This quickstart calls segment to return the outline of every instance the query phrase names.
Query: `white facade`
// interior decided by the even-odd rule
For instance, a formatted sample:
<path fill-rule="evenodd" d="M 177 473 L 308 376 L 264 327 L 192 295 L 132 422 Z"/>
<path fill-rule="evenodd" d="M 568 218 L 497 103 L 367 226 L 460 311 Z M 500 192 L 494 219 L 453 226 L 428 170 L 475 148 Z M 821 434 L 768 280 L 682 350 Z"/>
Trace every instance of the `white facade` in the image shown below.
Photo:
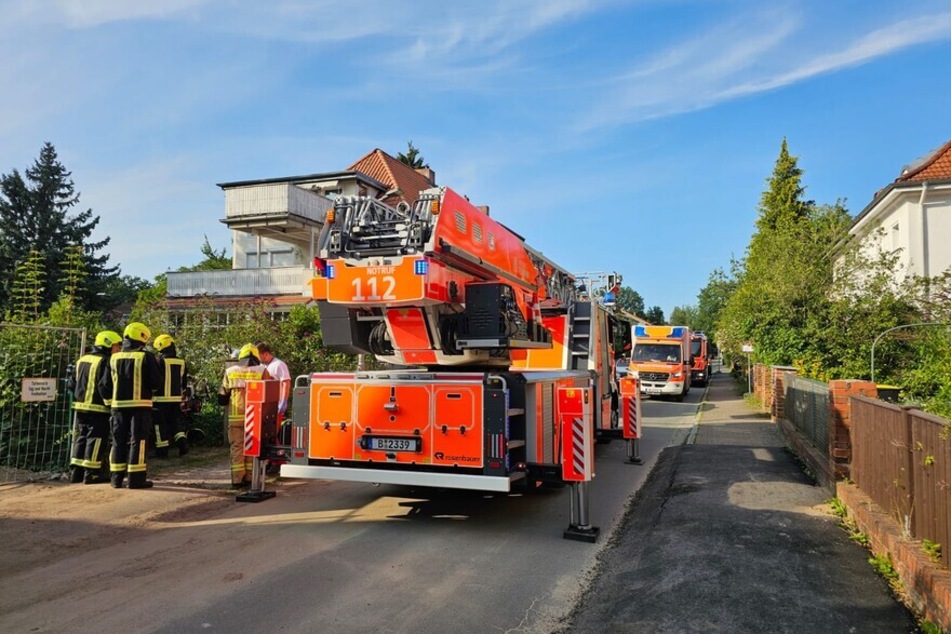
<path fill-rule="evenodd" d="M 896 282 L 908 276 L 934 276 L 942 274 L 951 267 L 951 184 L 934 184 L 924 181 L 903 184 L 890 190 L 862 213 L 850 229 L 850 235 L 859 239 L 866 254 L 873 257 L 878 252 L 897 253 Z"/>
<path fill-rule="evenodd" d="M 333 208 L 335 198 L 340 195 L 363 195 L 378 196 L 386 190 L 385 185 L 353 172 L 338 172 L 291 178 L 221 184 L 225 198 L 225 216 L 222 220 L 232 231 L 232 271 L 168 272 L 167 277 L 170 297 L 303 295 L 307 292 L 306 282 L 312 277 L 318 238 L 327 211 Z"/>

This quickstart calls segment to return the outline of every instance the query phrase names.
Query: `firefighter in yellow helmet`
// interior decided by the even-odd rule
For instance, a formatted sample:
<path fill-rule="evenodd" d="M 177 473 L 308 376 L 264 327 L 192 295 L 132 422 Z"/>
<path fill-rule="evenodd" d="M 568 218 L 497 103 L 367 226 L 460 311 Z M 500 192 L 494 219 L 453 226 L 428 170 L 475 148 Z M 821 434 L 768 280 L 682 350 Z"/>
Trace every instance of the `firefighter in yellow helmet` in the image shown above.
<path fill-rule="evenodd" d="M 250 485 L 252 472 L 252 459 L 244 457 L 244 421 L 246 401 L 246 386 L 248 380 L 270 379 L 265 365 L 260 360 L 260 353 L 253 344 L 248 343 L 239 350 L 237 364 L 228 367 L 225 372 L 219 392 L 219 403 L 228 406 L 228 435 L 231 452 L 231 478 L 232 486 L 237 487 Z"/>
<path fill-rule="evenodd" d="M 162 334 L 155 338 L 152 347 L 156 350 L 163 384 L 153 397 L 153 421 L 155 436 L 156 457 L 161 458 L 168 457 L 169 446 L 172 442 L 178 447 L 180 457 L 185 455 L 189 449 L 186 435 L 179 425 L 184 388 L 188 379 L 186 362 L 177 355 L 175 340 L 169 334 Z"/>
<path fill-rule="evenodd" d="M 100 383 L 100 393 L 111 394 L 111 417 L 112 447 L 110 457 L 111 484 L 115 488 L 121 488 L 127 473 L 129 477 L 128 488 L 133 489 L 152 487 L 152 482 L 147 479 L 146 448 L 151 422 L 153 393 L 161 389 L 161 376 L 158 360 L 144 347 L 151 337 L 149 329 L 142 323 L 134 322 L 126 326 L 120 350 L 110 357 L 110 373 L 105 374 L 108 379 Z"/>
<path fill-rule="evenodd" d="M 99 381 L 109 372 L 109 360 L 112 353 L 116 352 L 122 339 L 120 335 L 113 331 L 104 330 L 97 334 L 90 352 L 80 357 L 76 362 L 73 380 L 73 394 L 74 426 L 71 459 L 70 482 L 91 484 L 108 481 L 108 476 L 102 475 L 109 439 L 109 400 L 102 397 L 98 390 Z"/>

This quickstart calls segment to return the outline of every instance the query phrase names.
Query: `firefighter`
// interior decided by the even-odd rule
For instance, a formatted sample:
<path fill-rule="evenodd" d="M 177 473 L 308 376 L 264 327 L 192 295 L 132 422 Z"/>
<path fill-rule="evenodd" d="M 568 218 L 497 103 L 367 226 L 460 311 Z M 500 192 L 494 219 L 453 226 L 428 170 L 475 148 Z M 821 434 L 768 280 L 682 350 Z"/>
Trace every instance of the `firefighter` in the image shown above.
<path fill-rule="evenodd" d="M 111 485 L 115 488 L 121 488 L 127 473 L 129 477 L 128 488 L 135 489 L 152 487 L 153 483 L 147 479 L 146 448 L 151 422 L 153 393 L 161 389 L 162 381 L 157 358 L 144 347 L 151 337 L 150 331 L 143 323 L 133 322 L 126 326 L 120 350 L 110 357 L 110 370 L 100 384 L 100 394 L 111 395 L 111 426 L 112 446 L 110 458 Z"/>
<path fill-rule="evenodd" d="M 259 350 L 249 342 L 239 350 L 237 364 L 228 367 L 225 372 L 219 392 L 219 404 L 228 406 L 228 435 L 231 452 L 231 480 L 233 488 L 251 485 L 252 459 L 244 457 L 244 426 L 246 381 L 251 380 L 270 379 L 265 365 L 261 363 Z"/>
<path fill-rule="evenodd" d="M 162 379 L 162 387 L 153 397 L 153 412 L 155 436 L 156 458 L 168 458 L 170 441 L 177 446 L 179 457 L 184 456 L 189 450 L 186 434 L 180 428 L 180 419 L 184 387 L 187 383 L 188 376 L 185 361 L 177 356 L 175 340 L 169 334 L 162 334 L 155 338 L 152 347 L 156 350 Z"/>
<path fill-rule="evenodd" d="M 75 483 L 93 484 L 108 481 L 108 477 L 101 477 L 100 472 L 103 466 L 109 439 L 109 400 L 103 399 L 97 388 L 99 382 L 109 371 L 109 361 L 111 354 L 117 351 L 122 338 L 117 332 L 104 330 L 97 334 L 91 351 L 78 359 L 75 366 L 73 397 L 73 409 L 75 413 L 74 435 L 72 445 L 70 482 Z"/>

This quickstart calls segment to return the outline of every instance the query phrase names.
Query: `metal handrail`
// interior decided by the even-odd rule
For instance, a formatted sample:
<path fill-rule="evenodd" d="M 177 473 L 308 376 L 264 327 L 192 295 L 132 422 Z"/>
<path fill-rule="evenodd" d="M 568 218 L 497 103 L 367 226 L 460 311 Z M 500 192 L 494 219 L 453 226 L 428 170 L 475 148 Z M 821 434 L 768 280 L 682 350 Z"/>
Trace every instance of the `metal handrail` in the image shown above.
<path fill-rule="evenodd" d="M 906 324 L 893 327 L 886 330 L 879 334 L 873 342 L 871 349 L 871 357 L 870 361 L 871 373 L 871 381 L 875 383 L 875 348 L 878 342 L 882 337 L 890 332 L 901 329 L 906 328 L 926 326 L 951 326 L 951 323 L 947 322 L 921 322 L 923 323 Z"/>

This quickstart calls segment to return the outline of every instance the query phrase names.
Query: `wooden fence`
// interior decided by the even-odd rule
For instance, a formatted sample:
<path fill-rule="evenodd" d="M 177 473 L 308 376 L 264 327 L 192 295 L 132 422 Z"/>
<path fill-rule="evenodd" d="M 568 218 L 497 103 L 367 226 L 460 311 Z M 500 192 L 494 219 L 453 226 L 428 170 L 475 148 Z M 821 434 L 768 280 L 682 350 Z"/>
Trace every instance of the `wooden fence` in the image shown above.
<path fill-rule="evenodd" d="M 951 552 L 951 422 L 912 408 L 899 406 L 863 396 L 852 396 L 851 401 L 852 414 L 851 419 L 852 453 L 851 476 L 856 485 L 880 507 L 895 518 L 912 537 L 942 545 L 941 564 L 948 569 Z"/>

